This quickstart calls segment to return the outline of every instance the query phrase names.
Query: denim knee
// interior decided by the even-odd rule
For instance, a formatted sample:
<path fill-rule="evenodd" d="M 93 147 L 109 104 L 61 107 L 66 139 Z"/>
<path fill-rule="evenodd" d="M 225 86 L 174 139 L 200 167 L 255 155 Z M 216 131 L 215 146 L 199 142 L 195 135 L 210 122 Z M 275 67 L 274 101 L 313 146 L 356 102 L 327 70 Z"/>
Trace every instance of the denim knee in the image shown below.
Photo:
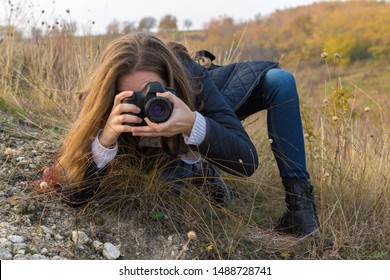
<path fill-rule="evenodd" d="M 282 103 L 287 102 L 294 100 L 298 100 L 298 95 L 294 76 L 290 72 L 280 69 L 270 69 L 266 74 L 263 80 L 263 84 L 266 90 L 268 97 L 269 102 L 277 102 L 278 105 Z"/>

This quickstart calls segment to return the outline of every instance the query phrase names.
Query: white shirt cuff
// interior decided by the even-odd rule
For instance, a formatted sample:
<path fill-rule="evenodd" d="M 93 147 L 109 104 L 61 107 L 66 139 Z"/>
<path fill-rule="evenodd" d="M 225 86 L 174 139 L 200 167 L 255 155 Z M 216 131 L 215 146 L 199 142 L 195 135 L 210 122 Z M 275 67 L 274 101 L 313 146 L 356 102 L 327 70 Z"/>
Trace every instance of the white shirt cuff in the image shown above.
<path fill-rule="evenodd" d="M 99 134 L 100 135 L 101 131 L 100 129 L 92 144 L 92 153 L 93 159 L 98 168 L 100 169 L 104 167 L 111 161 L 114 159 L 118 151 L 118 145 L 116 142 L 114 147 L 112 148 L 107 148 L 102 145 L 101 144 L 98 139 Z"/>
<path fill-rule="evenodd" d="M 183 134 L 185 144 L 199 146 L 203 141 L 205 137 L 207 129 L 207 124 L 205 119 L 203 115 L 202 115 L 198 112 L 196 112 L 196 117 L 190 136 Z"/>

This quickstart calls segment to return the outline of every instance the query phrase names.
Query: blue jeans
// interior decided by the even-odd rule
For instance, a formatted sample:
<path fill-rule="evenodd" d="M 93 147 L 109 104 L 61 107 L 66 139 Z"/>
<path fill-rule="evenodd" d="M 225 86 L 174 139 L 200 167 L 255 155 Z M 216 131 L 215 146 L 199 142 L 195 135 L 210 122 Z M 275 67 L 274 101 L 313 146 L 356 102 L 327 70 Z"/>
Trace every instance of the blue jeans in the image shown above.
<path fill-rule="evenodd" d="M 259 111 L 267 109 L 267 122 L 269 138 L 273 140 L 271 147 L 276 160 L 281 178 L 284 179 L 298 178 L 308 180 L 310 176 L 306 169 L 306 159 L 303 134 L 298 95 L 294 77 L 291 73 L 280 69 L 270 69 L 260 81 L 258 85 L 254 88 L 250 96 L 240 108 L 235 112 L 241 120 Z"/>

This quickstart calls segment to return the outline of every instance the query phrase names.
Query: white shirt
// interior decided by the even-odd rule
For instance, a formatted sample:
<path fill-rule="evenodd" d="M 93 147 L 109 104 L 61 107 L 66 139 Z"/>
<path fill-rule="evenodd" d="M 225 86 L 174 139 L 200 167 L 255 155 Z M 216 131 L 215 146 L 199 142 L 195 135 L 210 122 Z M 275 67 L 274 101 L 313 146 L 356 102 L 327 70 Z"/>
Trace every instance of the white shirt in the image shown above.
<path fill-rule="evenodd" d="M 95 138 L 92 144 L 92 151 L 93 159 L 95 163 L 99 169 L 105 167 L 108 163 L 114 159 L 118 151 L 118 144 L 117 142 L 113 148 L 106 148 L 99 142 L 98 137 L 103 130 L 99 130 L 98 134 Z M 201 144 L 205 137 L 207 128 L 207 124 L 205 118 L 200 113 L 196 112 L 196 118 L 190 136 L 183 134 L 185 144 L 189 145 L 193 145 L 197 146 Z M 202 158 L 199 152 L 191 150 L 185 154 L 181 154 L 181 159 L 185 162 L 191 164 L 198 162 Z M 160 143 L 160 136 L 158 139 L 150 137 L 146 137 L 140 141 L 140 145 L 146 147 L 155 147 L 156 143 Z"/>

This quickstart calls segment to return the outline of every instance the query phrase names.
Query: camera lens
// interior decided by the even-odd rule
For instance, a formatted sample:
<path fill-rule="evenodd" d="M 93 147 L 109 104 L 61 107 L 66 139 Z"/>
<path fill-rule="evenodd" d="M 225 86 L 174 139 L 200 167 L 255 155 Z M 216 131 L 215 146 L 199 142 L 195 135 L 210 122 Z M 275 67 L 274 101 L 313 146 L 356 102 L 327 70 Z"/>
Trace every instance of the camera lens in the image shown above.
<path fill-rule="evenodd" d="M 157 105 L 153 106 L 152 110 L 153 114 L 153 116 L 160 117 L 164 114 L 165 110 L 164 111 L 164 106 L 163 106 L 160 104 L 155 104 Z"/>
<path fill-rule="evenodd" d="M 173 107 L 171 103 L 166 98 L 162 97 L 154 97 L 149 100 L 145 105 L 145 113 L 148 118 L 153 122 L 158 123 L 162 123 L 168 120 L 172 112 Z"/>

